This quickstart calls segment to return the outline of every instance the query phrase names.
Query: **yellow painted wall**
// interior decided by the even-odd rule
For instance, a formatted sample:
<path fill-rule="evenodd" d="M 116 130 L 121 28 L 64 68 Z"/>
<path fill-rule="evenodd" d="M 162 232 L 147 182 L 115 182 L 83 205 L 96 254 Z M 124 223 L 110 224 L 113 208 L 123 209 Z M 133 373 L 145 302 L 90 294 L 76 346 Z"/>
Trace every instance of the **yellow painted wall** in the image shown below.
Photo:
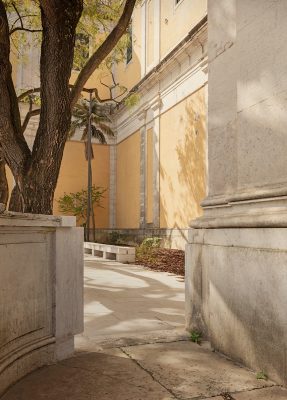
<path fill-rule="evenodd" d="M 146 222 L 149 223 L 153 223 L 153 193 L 154 195 L 153 186 L 153 150 L 154 146 L 153 141 L 153 130 L 152 128 L 147 130 L 147 135 L 146 158 Z"/>
<path fill-rule="evenodd" d="M 84 153 L 84 142 L 69 141 L 66 144 L 59 177 L 54 199 L 54 204 L 53 215 L 62 215 L 58 208 L 58 204 L 57 200 L 65 193 L 73 193 L 87 188 L 87 162 Z M 109 195 L 110 161 L 110 151 L 109 146 L 94 144 L 93 149 L 95 158 L 92 162 L 93 176 L 93 184 L 107 189 L 105 196 L 102 201 L 103 208 L 95 207 L 95 212 L 96 228 L 109 228 Z M 10 169 L 6 167 L 7 178 L 10 194 L 14 184 L 14 180 Z"/>
<path fill-rule="evenodd" d="M 160 227 L 165 228 L 186 228 L 191 220 L 201 215 L 202 211 L 200 204 L 205 196 L 206 180 L 205 182 L 206 170 L 205 160 L 206 142 L 206 124 L 205 120 L 206 110 L 204 94 L 204 87 L 181 102 L 161 116 L 160 123 Z"/>
<path fill-rule="evenodd" d="M 154 9 L 155 1 L 153 0 L 148 0 L 147 5 L 147 14 L 146 29 L 147 29 L 146 33 L 147 37 L 146 36 L 147 49 L 146 53 L 147 59 L 147 65 L 149 66 L 154 63 L 154 58 L 155 40 L 157 40 L 157 38 L 155 38 L 155 24 Z"/>
<path fill-rule="evenodd" d="M 148 0 L 146 4 L 146 61 L 147 67 L 153 66 L 155 60 L 154 53 L 156 42 L 160 41 L 160 59 L 164 58 L 190 31 L 207 13 L 207 0 L 182 0 L 177 6 L 174 0 L 161 0 L 160 12 L 161 14 L 160 21 L 156 21 L 154 12 L 155 4 L 155 0 Z M 135 8 L 133 15 L 133 59 L 129 64 L 121 63 L 115 67 L 116 75 L 118 81 L 122 85 L 130 89 L 140 81 L 141 77 L 141 68 L 145 67 L 140 65 L 142 48 L 142 30 L 141 7 L 140 5 Z M 156 24 L 160 24 L 160 37 L 155 35 L 155 30 Z"/>
<path fill-rule="evenodd" d="M 130 89 L 140 81 L 141 77 L 141 67 L 140 63 L 141 57 L 141 7 L 136 7 L 133 13 L 132 20 L 133 49 L 132 60 L 127 64 L 123 62 L 119 64 L 115 67 L 115 73 L 117 81 L 123 86 Z"/>
<path fill-rule="evenodd" d="M 10 169 L 6 164 L 6 175 L 8 184 L 9 192 L 8 204 L 9 204 L 11 193 L 12 190 L 14 186 L 14 178 Z"/>
<path fill-rule="evenodd" d="M 10 60 L 12 67 L 12 78 L 14 83 L 17 82 L 17 78 L 19 63 L 16 54 L 17 54 L 17 50 L 12 45 L 12 51 L 10 53 Z"/>
<path fill-rule="evenodd" d="M 140 132 L 138 131 L 127 139 L 117 145 L 117 183 L 116 206 L 116 222 L 117 228 L 139 228 L 140 216 Z"/>
<path fill-rule="evenodd" d="M 57 199 L 65 193 L 76 192 L 87 188 L 87 163 L 84 152 L 84 143 L 74 141 L 70 141 L 66 143 L 64 154 L 57 186 L 54 199 L 54 214 L 59 215 Z M 109 189 L 109 165 L 110 149 L 108 145 L 103 145 L 93 144 L 94 156 L 95 157 L 92 162 L 93 182 L 96 186 L 100 186 Z M 102 202 L 102 208 L 95 207 L 95 219 L 97 228 L 109 228 L 109 193 L 108 189 Z"/>
<path fill-rule="evenodd" d="M 161 58 L 165 57 L 169 51 L 173 49 L 188 33 L 207 13 L 207 0 L 180 0 L 182 1 L 175 6 L 175 0 L 161 0 L 161 42 L 160 44 Z"/>

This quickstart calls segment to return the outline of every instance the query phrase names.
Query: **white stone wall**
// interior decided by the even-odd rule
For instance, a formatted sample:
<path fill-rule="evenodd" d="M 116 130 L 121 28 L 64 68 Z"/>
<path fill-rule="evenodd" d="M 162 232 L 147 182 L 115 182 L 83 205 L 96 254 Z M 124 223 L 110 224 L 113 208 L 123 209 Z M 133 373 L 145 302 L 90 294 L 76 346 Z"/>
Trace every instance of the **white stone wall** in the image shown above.
<path fill-rule="evenodd" d="M 204 215 L 193 222 L 186 251 L 186 288 L 187 300 L 186 304 L 187 328 L 201 330 L 211 341 L 214 348 L 258 371 L 264 370 L 270 378 L 287 385 L 287 312 L 286 277 L 287 255 L 287 158 L 285 154 L 287 146 L 286 124 L 287 92 L 287 54 L 285 50 L 287 39 L 286 19 L 287 15 L 287 4 L 285 0 L 209 0 L 208 9 L 209 38 L 208 51 L 209 68 L 208 97 L 208 197 L 203 201 Z"/>
<path fill-rule="evenodd" d="M 216 201 L 220 203 L 257 197 L 273 197 L 277 195 L 287 194 L 286 178 L 287 159 L 284 154 L 287 143 L 286 127 L 287 119 L 285 111 L 287 104 L 286 94 L 287 88 L 287 55 L 284 50 L 287 38 L 287 31 L 285 24 L 287 13 L 286 1 L 256 0 L 250 1 L 220 0 L 217 2 L 209 1 L 209 42 L 208 47 L 209 69 L 209 93 L 208 116 L 209 130 L 208 134 L 209 168 L 209 192 L 208 201 Z"/>
<path fill-rule="evenodd" d="M 75 217 L 55 217 L 10 213 L 0 214 L 0 395 L 10 385 L 31 371 L 44 365 L 56 362 L 73 354 L 74 348 L 74 335 L 83 331 L 83 233 L 82 228 L 75 228 Z"/>

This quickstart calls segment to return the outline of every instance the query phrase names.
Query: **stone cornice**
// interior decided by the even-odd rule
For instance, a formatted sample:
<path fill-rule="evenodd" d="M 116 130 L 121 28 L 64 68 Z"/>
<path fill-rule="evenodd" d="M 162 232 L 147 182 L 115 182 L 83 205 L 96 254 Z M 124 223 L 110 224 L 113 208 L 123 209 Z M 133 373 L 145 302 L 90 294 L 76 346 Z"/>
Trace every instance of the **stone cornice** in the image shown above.
<path fill-rule="evenodd" d="M 136 131 L 140 129 L 145 125 L 150 124 L 160 115 L 168 110 L 202 87 L 207 83 L 207 76 L 206 71 L 207 59 L 206 55 L 201 53 L 201 47 L 197 42 L 197 46 L 193 46 L 193 54 L 188 56 L 186 52 L 182 54 L 186 57 L 182 59 L 182 64 L 174 64 L 174 70 L 169 70 L 168 75 L 165 70 L 165 76 L 159 74 L 156 81 L 150 83 L 149 90 L 138 91 L 141 97 L 139 104 L 135 106 L 131 109 L 125 108 L 114 114 L 114 129 L 117 133 L 117 142 L 120 142 Z"/>
<path fill-rule="evenodd" d="M 200 46 L 203 50 L 203 47 L 202 43 L 207 43 L 207 16 L 205 16 L 173 50 L 156 66 L 143 77 L 141 81 L 132 88 L 129 93 L 141 93 L 147 91 L 158 82 L 164 78 L 167 74 L 182 64 L 185 59 L 191 58 L 194 51 L 194 47 Z M 119 106 L 119 109 L 115 109 L 114 112 L 115 116 L 126 112 L 126 108 L 123 101 Z M 208 63 L 203 60 L 207 59 L 204 49 L 202 59 L 205 65 Z"/>
<path fill-rule="evenodd" d="M 4 212 L 0 213 L 0 226 L 13 227 L 27 226 L 32 227 L 67 227 L 67 228 L 76 226 L 76 218 L 72 216 L 61 216 L 43 215 L 23 213 L 20 213 L 4 211 Z"/>
<path fill-rule="evenodd" d="M 213 229 L 218 228 L 269 228 L 267 227 L 278 228 L 287 227 L 287 196 L 282 196 L 278 197 L 263 198 L 238 202 L 230 202 L 223 204 L 210 203 L 204 206 L 204 216 L 190 222 L 190 227 L 200 229 L 205 228 L 209 228 Z"/>

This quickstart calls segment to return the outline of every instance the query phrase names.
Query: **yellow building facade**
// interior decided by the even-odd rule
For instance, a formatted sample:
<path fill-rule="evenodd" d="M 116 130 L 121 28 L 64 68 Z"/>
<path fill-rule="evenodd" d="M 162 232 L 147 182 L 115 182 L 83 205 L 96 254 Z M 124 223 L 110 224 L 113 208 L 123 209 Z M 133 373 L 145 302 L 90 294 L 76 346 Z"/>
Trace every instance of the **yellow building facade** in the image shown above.
<path fill-rule="evenodd" d="M 113 154 L 114 167 L 116 171 L 113 188 L 114 194 L 110 203 L 110 229 L 118 229 L 131 235 L 148 236 L 156 235 L 168 238 L 165 245 L 184 249 L 187 237 L 187 231 L 190 220 L 202 215 L 200 204 L 206 193 L 206 113 L 207 71 L 206 44 L 207 40 L 206 1 L 200 0 L 149 0 L 141 3 L 134 13 L 132 20 L 133 44 L 132 60 L 115 68 L 116 79 L 140 97 L 138 103 L 132 108 L 122 106 L 113 117 L 117 134 Z"/>
<path fill-rule="evenodd" d="M 207 0 L 146 0 L 141 2 L 134 11 L 131 23 L 132 43 L 129 59 L 114 67 L 113 72 L 115 79 L 120 85 L 137 94 L 138 102 L 133 106 L 126 106 L 124 102 L 114 111 L 112 116 L 115 138 L 109 139 L 107 145 L 93 144 L 95 157 L 93 161 L 93 183 L 106 189 L 103 208 L 95 208 L 97 233 L 100 238 L 113 231 L 140 238 L 155 235 L 167 238 L 165 245 L 184 249 L 189 221 L 201 215 L 200 203 L 205 196 L 206 180 L 206 116 L 207 58 L 206 54 L 207 32 Z M 84 153 L 84 145 L 76 138 L 72 141 L 67 142 L 55 196 L 54 213 L 59 215 L 58 200 L 64 193 L 75 192 L 87 188 L 87 164 Z M 29 56 L 32 61 L 31 65 L 18 66 L 14 77 L 17 87 L 35 87 L 39 84 L 36 70 L 39 54 L 34 49 Z M 87 87 L 100 87 L 99 95 L 106 96 L 105 88 L 98 83 L 100 79 L 105 80 L 105 71 L 99 71 L 87 82 Z M 37 118 L 31 121 L 27 134 L 31 147 L 37 124 Z M 72 76 L 72 82 L 76 76 L 75 71 Z"/>

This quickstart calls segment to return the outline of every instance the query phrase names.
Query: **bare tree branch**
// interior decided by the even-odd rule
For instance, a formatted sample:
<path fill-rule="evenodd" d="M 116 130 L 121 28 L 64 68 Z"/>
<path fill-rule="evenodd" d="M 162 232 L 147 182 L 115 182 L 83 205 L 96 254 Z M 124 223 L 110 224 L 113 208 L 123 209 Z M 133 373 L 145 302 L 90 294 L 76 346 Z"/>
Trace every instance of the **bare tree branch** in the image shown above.
<path fill-rule="evenodd" d="M 18 101 L 20 101 L 32 94 L 35 93 L 40 92 L 41 88 L 40 87 L 38 88 L 33 88 L 26 91 L 22 93 L 18 96 Z"/>
<path fill-rule="evenodd" d="M 23 31 L 32 33 L 41 32 L 42 32 L 42 29 L 32 29 L 19 27 L 15 27 L 17 28 L 12 29 L 9 34 L 10 35 L 11 35 L 17 31 Z"/>
<path fill-rule="evenodd" d="M 30 108 L 28 113 L 26 115 L 22 125 L 22 132 L 24 133 L 29 123 L 30 119 L 34 116 L 35 116 L 39 115 L 41 110 L 39 109 L 35 109 L 33 110 Z"/>
<path fill-rule="evenodd" d="M 107 84 L 105 84 L 100 78 L 100 83 L 104 86 L 109 89 L 110 95 L 110 97 L 105 99 L 100 99 L 98 95 L 98 91 L 96 89 L 95 92 L 95 96 L 99 102 L 103 103 L 106 102 L 111 102 L 120 103 L 116 100 L 119 98 L 124 95 L 127 91 L 128 90 L 126 87 L 120 87 L 121 86 L 116 81 L 113 73 L 111 72 L 112 79 L 113 81 L 113 85 L 111 86 Z M 118 87 L 123 91 L 116 96 L 113 96 L 113 90 L 117 88 Z"/>
<path fill-rule="evenodd" d="M 126 2 L 121 16 L 116 26 L 115 27 L 105 40 L 94 53 L 90 58 L 78 76 L 71 94 L 71 108 L 75 105 L 83 89 L 85 84 L 89 78 L 105 58 L 106 58 L 116 45 L 120 39 L 126 32 L 136 1 L 137 0 L 126 0 Z"/>
<path fill-rule="evenodd" d="M 18 175 L 22 170 L 27 160 L 30 156 L 30 151 L 21 130 L 21 123 L 19 107 L 11 73 L 11 67 L 9 59 L 10 52 L 9 29 L 8 20 L 4 4 L 2 0 L 0 0 L 0 94 L 0 140 L 2 147 L 4 156 L 7 163 L 11 169 L 16 180 Z"/>
<path fill-rule="evenodd" d="M 12 4 L 12 5 L 18 17 L 14 22 L 12 28 L 9 33 L 9 35 L 11 35 L 15 32 L 17 31 L 21 31 L 32 32 L 32 33 L 37 32 L 42 32 L 42 29 L 34 29 L 26 28 L 24 27 L 23 18 L 28 16 L 21 16 L 21 15 L 17 7 L 13 1 Z M 14 28 L 15 24 L 19 21 L 20 21 L 20 26 Z"/>
<path fill-rule="evenodd" d="M 35 14 L 28 14 L 26 15 L 22 15 L 21 17 L 21 14 L 18 18 L 17 17 L 14 21 L 11 27 L 11 29 L 13 29 L 17 23 L 19 21 L 25 19 L 23 18 L 36 17 L 38 16 Z"/>
<path fill-rule="evenodd" d="M 20 20 L 21 27 L 23 28 L 23 23 L 22 18 L 19 12 L 17 7 L 16 6 L 14 2 L 12 2 L 12 5 L 15 11 L 18 16 L 18 20 Z"/>

